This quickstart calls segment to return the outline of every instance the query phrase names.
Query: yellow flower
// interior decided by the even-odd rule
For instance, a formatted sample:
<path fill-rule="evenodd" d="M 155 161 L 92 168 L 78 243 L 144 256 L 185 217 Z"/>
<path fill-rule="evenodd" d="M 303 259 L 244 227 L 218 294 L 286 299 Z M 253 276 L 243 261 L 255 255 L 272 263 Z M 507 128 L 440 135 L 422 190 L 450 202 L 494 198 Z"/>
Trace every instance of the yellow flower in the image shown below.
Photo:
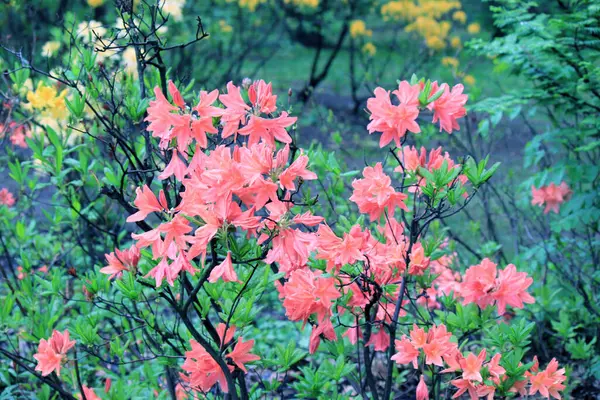
<path fill-rule="evenodd" d="M 50 107 L 53 103 L 57 94 L 57 92 L 55 88 L 51 86 L 46 86 L 40 80 L 35 91 L 29 91 L 27 94 L 27 99 L 31 104 L 32 107 L 36 109 L 42 109 L 48 107 Z"/>
<path fill-rule="evenodd" d="M 415 32 L 424 37 L 427 41 L 432 37 L 437 37 L 438 41 L 435 41 L 439 48 L 439 41 L 443 41 L 447 36 L 452 25 L 447 21 L 439 22 L 432 18 L 428 17 L 420 16 L 412 23 L 406 26 L 405 31 L 410 32 Z M 445 43 L 442 47 L 445 47 Z"/>
<path fill-rule="evenodd" d="M 105 0 L 87 0 L 88 5 L 94 8 L 96 8 L 102 5 L 103 5 Z"/>
<path fill-rule="evenodd" d="M 41 110 L 43 111 L 42 115 L 46 115 L 51 118 L 56 119 L 62 119 L 66 118 L 68 114 L 68 110 L 66 106 L 65 99 L 68 91 L 64 90 L 58 95 L 56 88 L 52 86 L 46 86 L 40 80 L 35 91 L 29 91 L 26 96 L 30 106 L 34 109 Z"/>
<path fill-rule="evenodd" d="M 477 34 L 480 32 L 481 28 L 479 23 L 472 23 L 468 25 L 467 30 L 470 34 Z"/>
<path fill-rule="evenodd" d="M 471 75 L 466 75 L 463 79 L 463 80 L 467 85 L 471 86 L 475 85 L 476 81 L 474 77 Z"/>
<path fill-rule="evenodd" d="M 391 1 L 383 5 L 380 12 L 385 20 L 403 20 L 411 22 L 420 16 L 435 19 L 439 19 L 444 15 L 454 9 L 459 9 L 462 4 L 458 1 L 436 0 L 419 0 L 416 2 L 412 0 L 398 0 L 396 1 Z"/>
<path fill-rule="evenodd" d="M 360 20 L 354 20 L 350 23 L 350 27 L 349 29 L 351 37 L 356 38 L 360 36 L 372 36 L 372 32 L 373 31 L 366 29 L 366 25 L 364 21 Z"/>
<path fill-rule="evenodd" d="M 467 18 L 467 16 L 465 12 L 461 10 L 457 11 L 455 11 L 452 16 L 453 20 L 457 21 L 463 24 L 466 22 Z"/>
<path fill-rule="evenodd" d="M 57 120 L 64 120 L 68 115 L 68 110 L 66 106 L 65 97 L 68 91 L 63 90 L 59 96 L 54 100 L 52 106 L 48 110 L 50 115 Z"/>
<path fill-rule="evenodd" d="M 47 57 L 51 57 L 57 52 L 60 47 L 61 43 L 57 41 L 47 41 L 42 48 L 42 56 Z"/>
<path fill-rule="evenodd" d="M 455 68 L 457 68 L 459 64 L 459 60 L 453 57 L 443 57 L 442 60 L 442 64 L 445 66 L 451 66 Z"/>
<path fill-rule="evenodd" d="M 433 50 L 440 50 L 445 48 L 446 46 L 445 42 L 440 38 L 436 36 L 429 36 L 431 37 L 426 37 L 425 42 L 427 47 Z"/>
<path fill-rule="evenodd" d="M 453 36 L 450 40 L 451 47 L 457 49 L 462 47 L 462 43 L 460 37 L 456 36 Z"/>
<path fill-rule="evenodd" d="M 363 53 L 370 57 L 373 57 L 376 53 L 377 50 L 374 44 L 370 42 L 368 42 L 363 45 L 362 50 Z"/>
<path fill-rule="evenodd" d="M 221 31 L 225 33 L 229 33 L 233 31 L 233 30 L 232 26 L 228 24 L 225 20 L 221 19 L 219 22 L 219 27 Z"/>

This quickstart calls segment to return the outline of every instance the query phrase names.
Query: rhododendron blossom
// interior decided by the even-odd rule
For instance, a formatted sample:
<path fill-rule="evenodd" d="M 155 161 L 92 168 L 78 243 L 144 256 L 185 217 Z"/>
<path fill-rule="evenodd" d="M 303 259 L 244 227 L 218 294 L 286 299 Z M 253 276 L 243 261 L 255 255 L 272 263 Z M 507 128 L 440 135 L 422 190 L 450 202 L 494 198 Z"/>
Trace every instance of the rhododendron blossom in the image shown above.
<path fill-rule="evenodd" d="M 227 83 L 227 93 L 220 95 L 219 99 L 225 107 L 222 119 L 224 126 L 222 137 L 226 138 L 232 135 L 237 134 L 248 136 L 248 144 L 252 145 L 262 141 L 274 147 L 275 140 L 284 143 L 289 143 L 293 141 L 285 129 L 296 123 L 297 117 L 288 117 L 287 111 L 282 112 L 278 117 L 272 118 L 261 117 L 260 115 L 271 115 L 277 110 L 276 103 L 277 96 L 272 95 L 271 85 L 261 80 L 253 83 L 248 90 L 248 96 L 252 105 L 247 105 L 240 93 L 240 89 L 231 82 Z M 240 129 L 240 124 L 246 125 Z"/>
<path fill-rule="evenodd" d="M 28 146 L 26 140 L 27 138 L 31 138 L 33 135 L 31 130 L 27 128 L 27 125 L 18 123 L 12 120 L 9 124 L 0 124 L 0 138 L 4 138 L 8 134 L 11 143 L 15 146 L 22 148 L 27 148 Z"/>
<path fill-rule="evenodd" d="M 156 197 L 148 186 L 146 184 L 141 188 L 136 188 L 136 198 L 134 201 L 134 205 L 140 210 L 127 218 L 127 222 L 135 222 L 144 220 L 151 212 L 162 212 L 168 208 L 166 198 L 163 191 L 161 190 L 158 200 Z"/>
<path fill-rule="evenodd" d="M 458 348 L 456 343 L 450 341 L 452 334 L 447 331 L 445 325 L 433 325 L 425 335 L 425 331 L 414 324 L 410 334 L 410 338 L 403 336 L 401 340 L 396 340 L 395 344 L 396 354 L 391 358 L 399 364 L 405 364 L 412 363 L 415 368 L 417 368 L 418 357 L 422 354 L 421 349 L 425 357 L 425 364 L 432 365 L 443 366 L 443 360 L 453 356 Z"/>
<path fill-rule="evenodd" d="M 279 296 L 283 301 L 283 305 L 286 310 L 286 314 L 290 320 L 295 321 L 301 320 L 306 322 L 313 313 L 319 322 L 331 315 L 331 309 L 334 300 L 338 299 L 341 295 L 339 291 L 335 288 L 335 279 L 323 277 L 318 271 L 315 272 L 309 269 L 300 269 L 291 272 L 288 281 L 283 285 L 278 285 Z"/>
<path fill-rule="evenodd" d="M 128 271 L 136 268 L 140 258 L 140 254 L 139 250 L 135 245 L 130 248 L 122 251 L 117 249 L 109 254 L 104 255 L 109 265 L 99 270 L 102 273 L 110 275 L 110 279 L 120 276 L 123 271 Z"/>
<path fill-rule="evenodd" d="M 557 399 L 562 399 L 559 392 L 565 389 L 564 383 L 566 379 L 564 368 L 559 369 L 557 360 L 554 358 L 548 363 L 546 370 L 540 371 L 538 369 L 538 362 L 536 357 L 531 370 L 527 375 L 531 384 L 529 392 L 529 395 L 535 395 L 538 391 L 543 396 L 547 398 L 551 396 Z"/>
<path fill-rule="evenodd" d="M 231 252 L 228 252 L 225 260 L 214 268 L 209 276 L 208 281 L 214 283 L 220 278 L 225 282 L 239 282 L 237 275 L 233 267 L 231 256 Z"/>
<path fill-rule="evenodd" d="M 443 130 L 450 134 L 454 130 L 460 130 L 457 120 L 465 116 L 466 112 L 465 105 L 469 97 L 463 93 L 464 88 L 462 84 L 457 84 L 450 90 L 449 86 L 445 83 L 439 86 L 437 82 L 433 82 L 431 89 L 430 96 L 438 92 L 438 90 L 443 90 L 443 94 L 436 100 L 429 104 L 428 108 L 433 111 L 433 124 L 439 121 L 440 127 L 440 132 Z"/>
<path fill-rule="evenodd" d="M 12 193 L 6 188 L 2 188 L 0 191 L 0 204 L 7 205 L 5 206 L 11 207 L 16 203 L 15 199 Z"/>
<path fill-rule="evenodd" d="M 386 211 L 390 217 L 394 215 L 395 208 L 399 207 L 404 210 L 409 211 L 404 201 L 409 196 L 403 193 L 395 191 L 391 184 L 391 178 L 383 172 L 383 167 L 381 163 L 377 163 L 374 167 L 366 167 L 363 171 L 363 179 L 354 180 L 352 184 L 354 191 L 349 200 L 355 202 L 359 207 L 359 212 L 368 214 L 372 221 L 377 219 Z"/>
<path fill-rule="evenodd" d="M 226 380 L 224 371 L 217 361 L 195 339 L 190 340 L 191 350 L 185 353 L 186 360 L 181 367 L 187 374 L 181 374 L 182 380 L 194 389 L 204 392 L 208 392 L 217 382 L 225 393 L 229 393 L 229 388 Z M 250 353 L 254 343 L 254 339 L 244 342 L 242 337 L 239 337 L 233 348 L 228 351 L 225 358 L 230 360 L 232 364 L 228 364 L 227 368 L 230 372 L 234 371 L 236 367 L 245 372 L 247 371 L 245 364 L 253 361 L 260 360 L 260 356 Z M 236 329 L 234 325 L 227 328 L 225 324 L 219 324 L 217 331 L 219 335 L 220 342 L 220 346 L 223 347 L 231 342 Z"/>
<path fill-rule="evenodd" d="M 569 187 L 565 182 L 562 182 L 558 185 L 552 183 L 547 186 L 543 186 L 538 189 L 532 186 L 532 205 L 536 205 L 543 206 L 545 203 L 544 214 L 551 212 L 558 213 L 560 208 L 560 205 L 569 199 L 572 193 Z"/>
<path fill-rule="evenodd" d="M 416 121 L 419 114 L 418 107 L 419 103 L 418 99 L 421 89 L 420 85 L 411 85 L 406 81 L 401 81 L 398 88 L 392 92 L 399 102 L 399 105 L 393 105 L 390 98 L 390 92 L 380 88 L 376 88 L 374 92 L 375 98 L 369 98 L 367 102 L 367 108 L 371 114 L 370 119 L 371 121 L 367 127 L 370 134 L 374 132 L 381 132 L 380 147 L 384 147 L 393 140 L 400 147 L 400 142 L 407 132 L 420 133 L 420 128 Z"/>
<path fill-rule="evenodd" d="M 471 267 L 466 271 L 460 289 L 464 304 L 475 303 L 481 308 L 485 308 L 489 305 L 496 304 L 500 315 L 504 314 L 507 305 L 517 308 L 523 308 L 523 303 L 534 303 L 534 298 L 525 291 L 532 284 L 533 279 L 529 277 L 523 272 L 517 272 L 516 267 L 510 263 L 504 270 L 497 271 L 496 264 L 486 258 L 479 264 Z"/>
<path fill-rule="evenodd" d="M 48 340 L 42 338 L 39 344 L 37 353 L 33 356 L 38 362 L 35 370 L 41 372 L 42 376 L 46 376 L 55 371 L 59 377 L 62 364 L 66 361 L 66 352 L 73 347 L 76 342 L 69 340 L 69 332 L 66 330 L 62 333 L 58 331 L 54 330 L 51 336 Z"/>
<path fill-rule="evenodd" d="M 417 385 L 416 392 L 416 400 L 429 400 L 429 392 L 426 384 L 423 375 L 420 376 L 419 384 Z"/>
<path fill-rule="evenodd" d="M 82 389 L 83 395 L 86 397 L 80 396 L 78 397 L 82 399 L 84 398 L 87 400 L 101 400 L 101 398 L 97 395 L 96 394 L 94 390 L 84 385 L 82 385 Z"/>

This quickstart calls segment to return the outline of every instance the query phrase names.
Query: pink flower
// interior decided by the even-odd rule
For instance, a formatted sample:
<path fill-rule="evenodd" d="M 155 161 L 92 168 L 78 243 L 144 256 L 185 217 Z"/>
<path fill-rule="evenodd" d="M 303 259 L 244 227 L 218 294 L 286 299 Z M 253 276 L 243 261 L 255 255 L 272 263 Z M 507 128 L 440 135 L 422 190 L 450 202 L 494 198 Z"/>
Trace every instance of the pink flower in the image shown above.
<path fill-rule="evenodd" d="M 110 275 L 109 279 L 112 279 L 121 275 L 123 271 L 127 271 L 136 268 L 140 258 L 140 254 L 139 250 L 136 246 L 132 246 L 128 249 L 122 251 L 117 249 L 109 254 L 104 255 L 109 265 L 99 270 L 102 273 Z"/>
<path fill-rule="evenodd" d="M 321 336 L 328 340 L 332 341 L 337 340 L 337 336 L 331 322 L 328 318 L 324 318 L 318 325 L 314 327 L 310 336 L 309 345 L 309 353 L 314 354 L 320 344 Z"/>
<path fill-rule="evenodd" d="M 545 205 L 544 214 L 546 214 L 552 211 L 558 214 L 560 205 L 569 199 L 572 193 L 569 187 L 565 182 L 561 182 L 559 186 L 553 183 L 547 186 L 543 186 L 537 189 L 532 185 L 532 205 Z"/>
<path fill-rule="evenodd" d="M 428 400 L 429 398 L 429 394 L 427 386 L 424 379 L 424 375 L 421 375 L 420 378 L 419 384 L 417 385 L 416 392 L 416 400 Z"/>
<path fill-rule="evenodd" d="M 460 128 L 457 119 L 464 117 L 466 114 L 466 110 L 464 106 L 468 100 L 468 96 L 463 94 L 464 88 L 462 84 L 457 84 L 450 90 L 448 85 L 444 83 L 439 88 L 437 82 L 433 82 L 431 90 L 431 95 L 435 94 L 441 88 L 444 92 L 441 97 L 435 101 L 429 104 L 428 108 L 434 112 L 432 123 L 440 122 L 440 132 L 443 130 L 451 134 L 453 130 L 459 130 Z"/>
<path fill-rule="evenodd" d="M 463 394 L 468 391 L 471 400 L 476 400 L 480 398 L 477 392 L 477 387 L 469 380 L 462 378 L 461 379 L 457 379 L 450 381 L 451 384 L 459 389 L 452 397 L 452 399 L 459 398 Z"/>
<path fill-rule="evenodd" d="M 149 122 L 147 130 L 152 133 L 153 136 L 161 139 L 161 143 L 168 144 L 172 137 L 172 127 L 179 123 L 179 115 L 172 112 L 179 110 L 178 108 L 172 105 L 166 98 L 159 87 L 155 87 L 154 91 L 156 99 L 150 102 L 150 104 L 147 110 L 148 114 L 145 120 Z"/>
<path fill-rule="evenodd" d="M 463 304 L 475 303 L 481 308 L 496 303 L 500 315 L 504 314 L 507 305 L 517 308 L 522 308 L 524 303 L 534 303 L 534 298 L 525 291 L 533 283 L 533 279 L 529 277 L 523 272 L 517 272 L 515 266 L 511 264 L 497 274 L 496 264 L 486 258 L 478 265 L 473 266 L 468 269 L 464 276 L 460 291 L 463 298 Z"/>
<path fill-rule="evenodd" d="M 335 288 L 335 282 L 334 278 L 325 278 L 321 276 L 320 272 L 315 272 L 306 268 L 292 271 L 289 276 L 289 280 L 283 285 L 278 287 L 279 293 L 279 297 L 283 299 L 283 305 L 286 310 L 286 316 L 293 321 L 307 321 L 312 314 L 316 314 L 317 320 L 322 321 L 331 315 L 331 309 L 333 302 L 341 296 L 340 292 Z"/>
<path fill-rule="evenodd" d="M 240 89 L 231 82 L 227 83 L 227 93 L 221 94 L 218 98 L 225 107 L 221 121 L 222 121 L 224 128 L 222 134 L 222 138 L 226 138 L 237 133 L 240 123 L 245 125 L 247 118 L 247 114 L 251 107 L 246 104 L 241 95 Z"/>
<path fill-rule="evenodd" d="M 163 258 L 155 267 L 150 270 L 146 276 L 154 277 L 157 289 L 161 285 L 163 280 L 166 279 L 170 286 L 174 286 L 174 282 L 178 275 L 178 271 L 175 271 L 168 262 L 167 258 Z"/>
<path fill-rule="evenodd" d="M 12 120 L 8 125 L 0 124 L 0 138 L 4 138 L 6 133 L 10 134 L 10 140 L 13 145 L 18 147 L 25 148 L 29 147 L 28 146 L 25 138 L 31 138 L 33 133 L 29 130 L 25 124 L 20 124 Z"/>
<path fill-rule="evenodd" d="M 235 271 L 233 267 L 231 256 L 231 252 L 229 250 L 224 261 L 215 267 L 212 271 L 208 279 L 209 282 L 214 283 L 220 278 L 225 282 L 240 282 Z"/>
<path fill-rule="evenodd" d="M 224 392 L 228 394 L 228 388 L 224 373 L 220 366 L 200 344 L 193 339 L 190 340 L 191 350 L 185 353 L 186 360 L 181 368 L 188 374 L 182 374 L 182 379 L 193 389 L 199 390 L 203 392 L 207 392 L 218 382 Z M 245 364 L 253 361 L 260 360 L 260 356 L 250 353 L 254 344 L 254 339 L 244 342 L 242 337 L 239 337 L 234 347 L 225 357 L 227 361 L 234 364 L 227 366 L 230 372 L 234 371 L 236 365 L 242 371 L 247 372 Z M 221 342 L 220 346 L 223 350 L 232 341 L 235 330 L 235 326 L 231 326 L 226 331 L 226 325 L 222 323 L 218 325 L 217 330 Z"/>
<path fill-rule="evenodd" d="M 260 360 L 260 357 L 254 354 L 250 353 L 254 344 L 254 340 L 250 340 L 246 342 L 243 342 L 243 338 L 239 337 L 234 349 L 226 356 L 238 367 L 243 371 L 247 372 L 245 365 L 245 363 Z"/>
<path fill-rule="evenodd" d="M 463 372 L 462 377 L 467 380 L 482 382 L 481 369 L 484 362 L 486 358 L 486 351 L 484 348 L 477 357 L 473 353 L 469 353 L 467 357 L 460 360 L 460 365 Z"/>
<path fill-rule="evenodd" d="M 564 368 L 558 369 L 558 362 L 554 357 L 547 366 L 546 370 L 533 374 L 529 374 L 529 378 L 531 385 L 529 392 L 529 395 L 534 395 L 539 391 L 541 395 L 547 398 L 553 397 L 557 399 L 562 399 L 559 392 L 565 389 L 565 385 L 563 383 L 566 379 Z"/>
<path fill-rule="evenodd" d="M 127 218 L 126 222 L 135 222 L 144 220 L 151 212 L 161 212 L 168 208 L 166 198 L 163 191 L 161 189 L 159 196 L 159 201 L 148 186 L 144 185 L 140 190 L 139 186 L 136 190 L 136 198 L 134 201 L 134 205 L 140 210 Z"/>
<path fill-rule="evenodd" d="M 291 143 L 292 139 L 287 132 L 285 128 L 292 126 L 297 121 L 297 117 L 288 117 L 287 112 L 282 112 L 279 117 L 269 119 L 256 116 L 251 116 L 247 125 L 238 131 L 239 134 L 249 136 L 248 143 L 250 145 L 258 143 L 261 140 L 270 145 L 275 147 L 275 140 L 284 143 Z"/>
<path fill-rule="evenodd" d="M 365 345 L 366 346 L 373 345 L 374 351 L 385 351 L 389 347 L 390 341 L 390 337 L 388 333 L 387 333 L 382 325 L 377 332 L 372 333 L 369 340 Z"/>
<path fill-rule="evenodd" d="M 409 211 L 404 201 L 408 197 L 405 193 L 396 192 L 392 186 L 390 177 L 385 174 L 381 163 L 377 163 L 375 167 L 368 167 L 364 168 L 363 173 L 364 179 L 355 180 L 352 184 L 354 190 L 350 200 L 358 204 L 360 213 L 368 213 L 372 222 L 377 219 L 384 213 L 387 208 L 389 218 L 394 216 L 395 207 L 399 207 L 404 210 Z"/>
<path fill-rule="evenodd" d="M 179 157 L 179 153 L 177 150 L 173 150 L 172 153 L 171 160 L 164 170 L 158 177 L 160 180 L 164 180 L 174 175 L 178 181 L 183 181 L 188 167 L 183 160 Z"/>
<path fill-rule="evenodd" d="M 418 359 L 420 352 L 415 346 L 412 341 L 408 339 L 404 334 L 401 340 L 396 340 L 395 343 L 396 355 L 395 353 L 390 359 L 393 360 L 398 364 L 407 364 L 412 363 L 414 368 L 417 368 Z"/>
<path fill-rule="evenodd" d="M 336 236 L 328 225 L 321 224 L 317 232 L 317 259 L 324 259 L 328 261 L 328 270 L 334 267 L 340 267 L 346 264 L 352 264 L 359 260 L 365 260 L 361 250 L 364 241 L 363 238 L 344 233 L 343 239 Z"/>
<path fill-rule="evenodd" d="M 0 204 L 4 204 L 8 207 L 12 207 L 15 203 L 15 199 L 11 192 L 6 188 L 3 188 L 0 192 Z"/>
<path fill-rule="evenodd" d="M 393 93 L 399 101 L 399 105 L 393 105 L 390 99 L 390 92 L 379 87 L 374 90 L 375 97 L 367 99 L 367 109 L 371 112 L 370 119 L 371 121 L 367 127 L 370 134 L 374 132 L 381 132 L 380 147 L 384 147 L 393 140 L 400 147 L 400 141 L 408 131 L 415 133 L 420 133 L 420 128 L 416 121 L 419 113 L 418 104 L 418 98 L 420 91 L 420 85 L 415 85 L 411 86 L 407 81 L 402 81 L 397 89 Z"/>
<path fill-rule="evenodd" d="M 288 113 L 282 112 L 277 118 L 272 118 L 271 114 L 276 111 L 276 96 L 272 95 L 271 84 L 266 84 L 263 80 L 254 82 L 249 88 L 248 96 L 252 106 L 247 105 L 241 95 L 240 89 L 231 82 L 227 83 L 227 94 L 222 94 L 219 98 L 226 108 L 223 112 L 222 122 L 224 126 L 222 137 L 225 138 L 237 134 L 249 136 L 248 144 L 253 145 L 262 140 L 271 146 L 275 146 L 275 140 L 285 143 L 289 143 L 293 141 L 285 129 L 296 123 L 297 117 L 288 117 Z M 261 113 L 270 117 L 262 117 Z M 241 129 L 239 125 L 245 125 Z"/>
<path fill-rule="evenodd" d="M 248 89 L 248 96 L 250 101 L 255 109 L 263 113 L 268 114 L 275 112 L 277 108 L 276 105 L 277 96 L 272 94 L 272 84 L 270 83 L 266 84 L 264 80 L 258 80 L 253 83 Z"/>
<path fill-rule="evenodd" d="M 227 394 L 229 389 L 223 371 L 219 365 L 199 343 L 192 339 L 190 340 L 191 350 L 185 353 L 185 361 L 181 368 L 188 374 L 182 376 L 183 380 L 188 383 L 191 387 L 195 388 L 203 392 L 208 392 L 218 382 L 222 390 Z M 233 365 L 228 368 L 233 371 Z"/>
<path fill-rule="evenodd" d="M 38 352 L 33 356 L 38 362 L 35 370 L 41 372 L 42 376 L 46 376 L 55 371 L 60 377 L 60 371 L 62 363 L 65 361 L 67 351 L 74 346 L 76 342 L 69 340 L 69 333 L 66 329 L 63 333 L 53 330 L 52 336 L 48 340 L 42 339 L 41 340 L 38 346 Z"/>
<path fill-rule="evenodd" d="M 218 131 L 213 124 L 213 118 L 221 116 L 223 113 L 223 109 L 213 106 L 219 95 L 218 89 L 211 92 L 201 91 L 199 95 L 199 102 L 197 106 L 192 109 L 196 112 L 192 114 L 191 127 L 192 135 L 200 148 L 204 149 L 208 147 L 207 133 L 214 134 L 218 133 Z"/>
<path fill-rule="evenodd" d="M 305 180 L 312 180 L 317 179 L 317 175 L 313 172 L 306 169 L 309 160 L 307 156 L 302 154 L 302 151 L 299 157 L 286 169 L 279 175 L 279 182 L 281 187 L 292 191 L 297 189 L 294 183 L 294 180 L 299 177 Z"/>
<path fill-rule="evenodd" d="M 102 399 L 98 396 L 96 394 L 93 389 L 90 388 L 82 384 L 83 394 L 84 395 L 86 400 L 100 400 Z M 77 396 L 81 399 L 84 397 L 82 396 Z"/>
<path fill-rule="evenodd" d="M 499 365 L 501 357 L 501 353 L 496 353 L 492 358 L 487 365 L 488 371 L 494 382 L 498 384 L 500 381 L 501 376 L 505 374 L 505 369 Z"/>
<path fill-rule="evenodd" d="M 208 146 L 206 134 L 219 132 L 214 126 L 212 118 L 222 116 L 222 110 L 212 105 L 218 97 L 218 90 L 209 93 L 201 91 L 198 105 L 191 110 L 186 104 L 182 96 L 172 81 L 168 81 L 168 90 L 173 100 L 174 106 L 167 100 L 159 88 L 155 87 L 154 91 L 156 99 L 151 102 L 147 110 L 148 116 L 145 120 L 149 122 L 148 130 L 155 137 L 160 138 L 160 147 L 164 149 L 168 148 L 172 139 L 176 139 L 179 153 L 184 153 L 194 138 L 198 147 L 203 149 Z"/>
<path fill-rule="evenodd" d="M 429 265 L 430 261 L 429 257 L 425 257 L 424 248 L 420 243 L 416 243 L 412 249 L 410 260 L 409 269 L 409 274 L 418 276 L 423 274 Z"/>
<path fill-rule="evenodd" d="M 405 364 L 412 361 L 414 367 L 417 368 L 417 360 L 420 353 L 419 349 L 422 349 L 425 356 L 425 364 L 432 365 L 443 366 L 443 359 L 454 357 L 458 347 L 456 343 L 450 341 L 452 334 L 447 331 L 444 324 L 437 326 L 435 325 L 430 328 L 426 335 L 424 330 L 414 325 L 410 334 L 412 338 L 408 339 L 404 335 L 401 341 L 396 340 L 396 349 L 399 353 L 393 356 L 392 359 L 399 363 Z"/>
<path fill-rule="evenodd" d="M 356 344 L 359 338 L 362 338 L 363 336 L 359 326 L 355 326 L 357 327 L 352 327 L 348 328 L 346 332 L 341 336 L 343 337 L 347 337 L 350 343 L 352 344 Z"/>

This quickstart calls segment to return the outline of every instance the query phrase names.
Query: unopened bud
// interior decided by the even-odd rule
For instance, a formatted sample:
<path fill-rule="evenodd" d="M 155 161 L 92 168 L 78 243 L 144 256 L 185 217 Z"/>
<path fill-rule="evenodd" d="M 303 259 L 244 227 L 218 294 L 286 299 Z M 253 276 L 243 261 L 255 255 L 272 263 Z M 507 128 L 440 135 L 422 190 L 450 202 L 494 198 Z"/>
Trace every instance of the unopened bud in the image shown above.
<path fill-rule="evenodd" d="M 243 79 L 242 84 L 242 86 L 245 90 L 249 90 L 248 89 L 252 83 L 252 80 L 248 77 L 247 77 Z"/>
<path fill-rule="evenodd" d="M 291 97 L 293 92 L 292 93 L 292 89 L 290 87 L 288 90 L 288 96 Z"/>

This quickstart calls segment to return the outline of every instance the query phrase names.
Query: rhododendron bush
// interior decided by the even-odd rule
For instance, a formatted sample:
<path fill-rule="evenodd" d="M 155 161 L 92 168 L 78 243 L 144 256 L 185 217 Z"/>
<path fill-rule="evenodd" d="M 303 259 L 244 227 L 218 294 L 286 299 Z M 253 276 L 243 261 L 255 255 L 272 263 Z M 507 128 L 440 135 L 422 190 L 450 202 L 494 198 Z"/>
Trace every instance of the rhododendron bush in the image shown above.
<path fill-rule="evenodd" d="M 310 155 L 295 146 L 290 131 L 298 121 L 280 106 L 271 86 L 261 79 L 241 87 L 230 82 L 224 91 L 201 91 L 197 97 L 183 95 L 171 80 L 165 94 L 158 85 L 147 109 L 146 129 L 165 162 L 135 192 L 126 222 L 135 225 L 131 238 L 121 237 L 116 248 L 107 248 L 104 265 L 78 285 L 87 300 L 77 300 L 60 287 L 60 274 L 47 281 L 50 290 L 61 294 L 66 301 L 83 301 L 91 324 L 77 323 L 41 337 L 33 362 L 7 346 L 1 351 L 17 366 L 35 374 L 61 396 L 101 398 L 100 383 L 105 382 L 104 395 L 111 396 L 111 377 L 128 372 L 128 366 L 162 360 L 166 370 L 157 378 L 158 387 L 180 398 L 225 394 L 231 398 L 248 398 L 267 393 L 278 386 L 250 380 L 269 364 L 284 372 L 287 364 L 275 361 L 282 356 L 259 345 L 261 331 L 252 328 L 265 311 L 256 308 L 258 299 L 276 292 L 281 304 L 266 312 L 285 311 L 285 318 L 308 334 L 309 361 L 335 355 L 343 366 L 335 386 L 312 388 L 313 393 L 337 392 L 340 378 L 349 381 L 354 395 L 388 398 L 416 380 L 418 398 L 440 398 L 450 390 L 455 398 L 467 393 L 471 398 L 508 396 L 512 393 L 560 397 L 566 376 L 553 359 L 545 370 L 524 358 L 530 325 L 516 325 L 503 337 L 507 306 L 518 310 L 535 299 L 527 292 L 533 280 L 512 264 L 500 268 L 487 258 L 461 272 L 457 256 L 434 223 L 461 211 L 497 169 L 469 159 L 454 160 L 440 148 L 419 150 L 404 143 L 426 123 L 437 123 L 440 131 L 460 135 L 458 120 L 464 116 L 467 97 L 460 84 L 455 87 L 415 78 L 402 82 L 392 91 L 378 87 L 367 104 L 370 117 L 368 133 L 380 135 L 381 159 L 352 181 L 352 192 L 346 201 L 355 203 L 361 216 L 352 226 L 334 225 L 319 215 L 319 199 L 302 190 L 319 177 L 310 168 Z M 4 307 L 4 317 L 27 314 L 18 308 Z M 100 316 L 109 314 L 121 322 L 105 324 Z M 18 304 L 20 298 L 8 295 L 7 305 Z M 416 119 L 425 112 L 431 114 L 431 122 Z M 312 396 L 306 389 L 298 389 L 297 395 Z M 65 376 L 65 370 L 74 370 L 76 378 Z M 135 392 L 120 386 L 121 394 Z"/>
<path fill-rule="evenodd" d="M 459 1 L 327 2 L 323 1 L 224 1 L 240 13 L 234 29 L 227 21 L 206 24 L 228 34 L 247 25 L 262 26 L 261 17 L 271 12 L 302 34 L 302 21 L 321 27 L 321 11 L 346 13 L 336 24 L 341 42 L 322 54 L 324 36 L 318 27 L 318 50 L 308 84 L 284 91 L 268 74 L 242 78 L 241 66 L 261 38 L 242 43 L 247 33 L 209 45 L 203 67 L 208 79 L 192 80 L 200 64 L 187 63 L 209 37 L 200 17 L 189 30 L 176 22 L 185 18 L 185 1 L 117 2 L 118 23 L 110 29 L 95 21 L 80 24 L 69 16 L 57 45 L 45 44 L 46 67 L 16 48 L 3 47 L 11 62 L 0 59 L 4 72 L 0 131 L 7 173 L 0 187 L 0 398 L 79 399 L 260 399 L 264 398 L 355 399 L 451 399 L 570 398 L 571 383 L 594 372 L 574 374 L 573 360 L 587 360 L 580 368 L 593 370 L 591 356 L 597 339 L 576 339 L 575 329 L 594 329 L 594 319 L 582 317 L 574 327 L 567 311 L 552 319 L 544 317 L 563 292 L 550 290 L 554 278 L 578 289 L 584 308 L 595 309 L 593 288 L 598 275 L 585 269 L 578 280 L 551 267 L 532 268 L 529 260 L 556 253 L 548 241 L 527 249 L 529 258 L 503 248 L 504 242 L 533 238 L 575 206 L 588 187 L 560 173 L 553 179 L 525 179 L 497 196 L 508 219 L 499 222 L 489 208 L 499 177 L 509 166 L 491 162 L 474 136 L 471 85 L 451 58 L 437 64 L 453 65 L 457 83 L 399 72 L 395 85 L 379 79 L 357 85 L 354 69 L 350 78 L 360 147 L 331 126 L 332 116 L 322 125 L 340 145 L 335 152 L 302 137 L 312 116 L 302 107 L 332 65 L 319 63 L 319 56 L 332 60 L 350 34 L 349 56 L 373 56 L 370 25 L 354 17 L 370 5 L 388 25 L 399 20 L 407 33 L 430 53 L 461 47 L 460 36 L 449 35 L 451 27 L 468 23 Z M 585 235 L 566 233 L 558 240 L 596 243 L 597 229 Z M 500 238 L 494 224 L 509 221 L 514 237 Z M 165 26 L 172 20 L 177 33 L 165 40 Z M 100 20 L 103 2 L 88 1 Z M 478 222 L 485 224 L 498 243 L 489 240 Z M 503 115 L 482 120 L 495 127 Z M 470 24 L 468 34 L 477 34 L 481 26 Z M 561 337 L 560 347 L 544 345 Z M 574 259 L 563 245 L 564 259 Z M 522 199 L 508 202 L 516 191 Z M 218 57 L 231 58 L 219 67 Z M 68 41 L 69 52 L 59 50 Z"/>

